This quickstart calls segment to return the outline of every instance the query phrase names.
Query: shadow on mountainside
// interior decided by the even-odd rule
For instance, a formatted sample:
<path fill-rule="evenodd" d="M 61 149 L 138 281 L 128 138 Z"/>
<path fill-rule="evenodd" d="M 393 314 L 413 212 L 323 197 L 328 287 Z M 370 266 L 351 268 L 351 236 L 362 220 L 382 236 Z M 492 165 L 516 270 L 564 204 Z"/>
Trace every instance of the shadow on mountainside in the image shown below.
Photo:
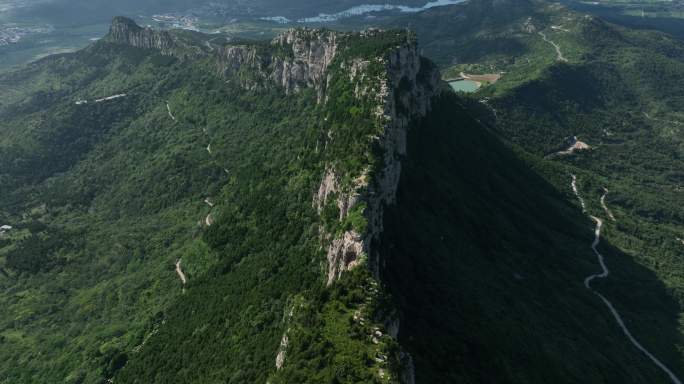
<path fill-rule="evenodd" d="M 590 247 L 595 224 L 575 206 L 568 203 L 567 196 L 550 185 L 460 109 L 453 94 L 438 100 L 432 114 L 409 134 L 408 157 L 405 161 L 396 204 L 386 211 L 382 255 L 386 262 L 382 274 L 402 312 L 400 342 L 414 357 L 417 383 L 457 382 L 468 383 L 669 383 L 668 377 L 629 342 L 604 304 L 583 285 L 584 277 L 600 272 L 600 266 Z M 678 348 L 682 343 L 682 335 L 677 331 L 679 307 L 655 275 L 602 239 L 600 248 L 612 273 L 607 281 L 596 280 L 592 286 L 612 301 L 637 339 L 679 376 L 684 370 Z"/>

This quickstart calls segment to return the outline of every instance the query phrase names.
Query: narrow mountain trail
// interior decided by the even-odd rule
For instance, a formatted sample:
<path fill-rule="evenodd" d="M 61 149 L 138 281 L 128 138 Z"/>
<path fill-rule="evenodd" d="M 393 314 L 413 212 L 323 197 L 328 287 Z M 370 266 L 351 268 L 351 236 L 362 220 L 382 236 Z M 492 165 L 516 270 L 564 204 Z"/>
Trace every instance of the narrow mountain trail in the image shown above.
<path fill-rule="evenodd" d="M 584 283 L 585 287 L 601 299 L 608 308 L 618 325 L 630 342 L 646 356 L 665 373 L 669 376 L 670 380 L 675 384 L 682 384 L 678 377 L 649 351 L 639 343 L 626 326 L 622 317 L 609 300 L 602 294 L 591 287 L 591 282 L 595 279 L 606 279 L 610 274 L 603 255 L 599 252 L 597 248 L 600 242 L 603 222 L 600 218 L 590 215 L 590 218 L 597 224 L 594 231 L 595 237 L 591 245 L 591 249 L 597 257 L 601 269 L 601 273 L 591 275 L 585 278 Z M 584 208 L 584 202 L 578 192 L 576 185 L 576 176 L 572 175 L 571 187 L 580 200 Z M 604 198 L 607 193 L 607 189 L 603 196 Z"/>
<path fill-rule="evenodd" d="M 183 285 L 185 285 L 187 282 L 186 276 L 185 275 L 181 268 L 181 259 L 178 259 L 175 265 L 175 270 L 179 277 Z"/>
<path fill-rule="evenodd" d="M 614 216 L 607 206 L 605 202 L 606 197 L 609 192 L 609 190 L 608 189 L 604 187 L 603 189 L 605 193 L 601 196 L 600 201 L 601 205 L 603 208 L 606 214 L 611 220 L 615 222 L 616 220 Z"/>
<path fill-rule="evenodd" d="M 98 99 L 93 100 L 94 103 L 100 103 L 117 99 L 122 98 L 127 96 L 127 94 L 123 93 L 122 94 L 118 94 Z M 84 99 L 75 102 L 76 105 L 85 105 L 89 103 L 89 101 Z"/>
<path fill-rule="evenodd" d="M 541 31 L 537 33 L 542 37 L 544 41 L 551 45 L 555 48 L 557 55 L 557 60 L 560 61 L 564 62 L 568 62 L 567 58 L 564 57 L 561 51 L 560 46 L 551 40 L 547 38 L 546 34 Z"/>
<path fill-rule="evenodd" d="M 583 199 L 579 193 L 577 187 L 577 179 L 575 175 L 573 173 L 572 178 L 571 186 L 574 193 L 578 199 L 582 208 L 582 212 L 586 212 L 586 207 L 585 203 Z"/>
<path fill-rule="evenodd" d="M 98 103 L 106 101 L 114 100 L 115 99 L 122 98 L 128 96 L 124 93 L 122 94 L 118 94 L 103 98 L 99 99 L 96 99 L 95 102 Z"/>
<path fill-rule="evenodd" d="M 166 101 L 166 106 L 169 117 L 174 121 L 176 121 L 176 119 L 172 113 L 170 107 L 169 103 L 167 102 Z"/>

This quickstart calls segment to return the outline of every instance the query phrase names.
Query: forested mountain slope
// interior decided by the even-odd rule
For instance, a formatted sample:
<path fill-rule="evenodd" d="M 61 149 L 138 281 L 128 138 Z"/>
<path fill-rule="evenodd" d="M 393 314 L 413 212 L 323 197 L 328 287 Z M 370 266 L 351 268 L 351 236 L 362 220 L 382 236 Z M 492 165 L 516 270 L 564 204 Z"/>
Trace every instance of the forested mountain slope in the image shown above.
<path fill-rule="evenodd" d="M 403 313 L 399 342 L 415 357 L 417 382 L 530 383 L 618 382 L 623 383 L 670 383 L 669 377 L 628 341 L 602 302 L 584 284 L 584 279 L 602 271 L 591 248 L 595 226 L 574 196 L 570 184 L 573 170 L 506 148 L 462 109 L 456 96 L 446 97 L 436 103 L 432 114 L 409 135 L 409 146 L 396 203 L 387 213 L 383 251 L 388 262 L 384 276 Z M 599 246 L 612 273 L 610 280 L 594 283 L 625 316 L 636 337 L 678 375 L 683 373 L 679 324 L 679 306 L 657 276 L 603 237 Z M 584 198 L 592 213 L 609 223 L 609 217 L 598 208 L 599 195 L 585 193 Z M 559 183 L 554 187 L 545 178 Z"/>
<path fill-rule="evenodd" d="M 501 77 L 498 82 L 486 86 L 470 98 L 473 110 L 480 110 L 480 117 L 505 140 L 512 142 L 539 156 L 547 156 L 555 162 L 572 165 L 584 170 L 585 185 L 591 185 L 592 193 L 600 196 L 603 186 L 611 190 L 608 199 L 623 216 L 617 225 L 618 231 L 608 233 L 627 252 L 655 271 L 680 297 L 682 288 L 681 238 L 684 230 L 682 155 L 684 122 L 681 90 L 684 85 L 684 42 L 660 32 L 632 30 L 610 24 L 596 17 L 571 11 L 556 4 L 536 1 L 507 2 L 483 1 L 450 8 L 441 12 L 425 12 L 420 22 L 411 21 L 421 38 L 442 49 L 426 54 L 439 58 L 448 77 L 461 73 L 499 73 Z M 559 156 L 573 142 L 573 137 L 589 146 L 590 150 Z M 512 4 L 517 5 L 516 12 L 504 12 Z M 457 19 L 465 19 L 460 25 L 452 22 Z M 498 48 L 506 46 L 509 51 L 501 52 Z"/>
<path fill-rule="evenodd" d="M 426 47 L 424 53 L 440 62 L 447 79 L 461 74 L 500 74 L 500 79 L 465 97 L 468 108 L 498 136 L 512 146 L 531 152 L 529 158 L 543 177 L 559 189 L 568 189 L 568 177 L 559 177 L 560 171 L 577 173 L 579 193 L 585 197 L 588 213 L 605 218 L 608 207 L 613 218 L 604 222 L 604 236 L 618 250 L 649 273 L 639 278 L 613 273 L 607 281 L 616 294 L 632 295 L 624 304 L 628 323 L 647 339 L 665 331 L 662 326 L 653 325 L 654 312 L 667 307 L 672 319 L 678 319 L 682 310 L 683 245 L 684 221 L 683 202 L 681 90 L 684 85 L 683 44 L 680 40 L 659 32 L 632 30 L 613 25 L 593 16 L 574 12 L 556 4 L 537 1 L 481 1 L 423 13 L 417 18 L 395 21 L 393 25 L 414 27 Z M 665 294 L 671 304 L 646 299 L 655 289 Z M 681 344 L 681 324 L 674 320 L 673 345 Z M 580 142 L 580 150 L 568 152 L 569 145 Z M 665 285 L 665 290 L 653 288 Z"/>
<path fill-rule="evenodd" d="M 283 333 L 299 333 L 296 323 L 310 320 L 307 310 L 341 324 L 311 331 L 325 342 L 324 369 L 315 369 L 323 378 L 336 374 L 348 381 L 396 378 L 400 371 L 393 362 L 401 356 L 388 335 L 377 345 L 364 338 L 392 314 L 372 317 L 382 293 L 373 288 L 369 268 L 360 268 L 351 285 L 328 300 L 327 280 L 335 281 L 343 270 L 368 263 L 369 245 L 382 214 L 380 204 L 391 196 L 393 168 L 408 121 L 425 114 L 439 74 L 417 55 L 413 37 L 403 31 L 344 34 L 315 30 L 294 31 L 261 45 L 211 45 L 203 35 L 184 32 L 161 32 L 142 29 L 128 19 L 116 18 L 107 38 L 76 54 L 53 56 L 2 77 L 2 222 L 13 227 L 2 238 L 2 379 L 23 382 L 101 382 L 124 370 L 119 381 L 164 382 L 203 382 L 217 376 L 236 382 L 264 381 L 273 373 Z M 361 303 L 369 307 L 365 325 L 354 326 L 359 340 L 337 336 L 350 326 L 340 305 L 356 311 Z M 376 290 L 376 299 L 362 292 Z"/>

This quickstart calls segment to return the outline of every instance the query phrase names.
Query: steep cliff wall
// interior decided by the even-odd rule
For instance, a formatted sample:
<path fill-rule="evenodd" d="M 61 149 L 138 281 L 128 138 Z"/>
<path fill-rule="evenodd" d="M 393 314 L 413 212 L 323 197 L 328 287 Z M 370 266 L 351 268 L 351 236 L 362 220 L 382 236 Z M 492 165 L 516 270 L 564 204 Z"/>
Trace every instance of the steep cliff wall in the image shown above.
<path fill-rule="evenodd" d="M 320 213 L 331 197 L 335 199 L 340 213 L 339 221 L 343 221 L 359 204 L 366 204 L 364 215 L 369 223 L 364 234 L 352 229 L 331 240 L 327 250 L 328 272 L 327 280 L 330 285 L 345 271 L 355 267 L 363 256 L 369 256 L 370 267 L 376 277 L 383 261 L 372 249 L 373 242 L 378 241 L 383 229 L 383 206 L 394 203 L 401 170 L 401 158 L 406 155 L 406 140 L 409 127 L 414 120 L 425 116 L 430 108 L 430 100 L 437 91 L 440 78 L 438 70 L 429 62 L 421 59 L 415 43 L 409 43 L 392 50 L 383 57 L 374 58 L 369 61 L 356 59 L 342 65 L 354 86 L 356 97 L 370 96 L 376 104 L 375 118 L 382 127 L 380 135 L 370 138 L 369 147 L 377 144 L 381 150 L 378 161 L 379 167 L 371 178 L 368 168 L 355 175 L 343 175 L 332 167 L 328 168 L 314 197 L 314 204 Z M 372 75 L 367 72 L 374 59 L 384 69 L 380 74 Z M 341 185 L 344 178 L 354 180 L 350 185 Z"/>
<path fill-rule="evenodd" d="M 327 270 L 327 285 L 333 285 L 346 271 L 366 266 L 378 282 L 382 264 L 392 261 L 384 260 L 376 249 L 383 230 L 383 219 L 385 207 L 395 203 L 401 170 L 401 162 L 407 151 L 407 134 L 410 127 L 428 113 L 432 97 L 439 91 L 440 75 L 434 64 L 420 57 L 415 41 L 408 39 L 405 43 L 392 47 L 382 56 L 345 58 L 340 64 L 341 71 L 334 72 L 347 77 L 346 81 L 351 82 L 354 97 L 372 108 L 372 122 L 379 128 L 366 138 L 365 146 L 372 155 L 369 162 L 349 173 L 349 169 L 340 165 L 337 158 L 327 165 L 320 184 L 314 195 L 313 203 L 325 221 L 328 208 L 333 204 L 339 213 L 337 220 L 341 224 L 333 234 L 322 230 L 323 243 L 326 248 Z M 396 309 L 383 298 L 383 289 L 372 282 L 366 288 L 366 303 L 356 308 L 353 321 L 362 327 L 369 322 L 373 323 L 368 336 L 374 345 L 379 345 L 385 338 L 396 341 L 399 331 L 399 317 Z M 384 380 L 397 381 L 410 384 L 414 382 L 414 370 L 412 357 L 401 350 L 389 358 L 396 364 L 388 364 L 388 356 L 379 351 L 376 359 L 378 376 Z M 335 145 L 335 140 L 345 141 L 331 128 L 327 135 L 325 146 L 327 151 Z M 360 213 L 366 225 L 345 225 L 350 221 L 354 223 L 359 221 Z M 330 88 L 331 93 L 339 97 L 338 89 Z"/>
<path fill-rule="evenodd" d="M 209 48 L 205 36 L 186 31 L 166 31 L 140 27 L 132 20 L 122 17 L 115 17 L 112 23 L 107 41 L 141 48 L 158 50 L 164 55 L 174 56 L 181 59 L 202 58 L 214 58 L 218 73 L 227 78 L 236 77 L 244 88 L 252 89 L 274 85 L 282 87 L 289 94 L 311 86 L 318 91 L 319 99 L 324 95 L 327 69 L 334 59 L 337 48 L 337 33 L 330 31 L 314 29 L 292 29 L 278 36 L 266 47 L 251 45 L 227 45 Z"/>
<path fill-rule="evenodd" d="M 313 87 L 319 92 L 319 101 L 323 96 L 325 90 L 327 71 L 334 59 L 337 51 L 337 34 L 331 31 L 300 29 L 292 29 L 277 37 L 273 40 L 272 45 L 291 51 L 291 57 L 276 57 L 273 61 L 270 73 L 271 80 L 284 88 L 288 92 L 296 91 L 304 87 Z"/>
<path fill-rule="evenodd" d="M 201 56 L 205 53 L 203 48 L 189 43 L 180 39 L 178 35 L 165 31 L 143 28 L 137 25 L 133 20 L 123 17 L 115 17 L 112 22 L 109 33 L 105 40 L 111 42 L 128 45 L 140 48 L 159 50 L 163 55 L 172 55 L 181 58 L 197 57 Z"/>

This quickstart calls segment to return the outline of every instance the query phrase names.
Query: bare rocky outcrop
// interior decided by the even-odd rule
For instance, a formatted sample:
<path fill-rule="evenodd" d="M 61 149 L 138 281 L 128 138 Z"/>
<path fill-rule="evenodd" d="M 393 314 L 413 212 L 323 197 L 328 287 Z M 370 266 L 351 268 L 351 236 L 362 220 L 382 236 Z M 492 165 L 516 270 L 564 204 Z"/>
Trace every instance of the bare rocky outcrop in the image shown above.
<path fill-rule="evenodd" d="M 251 89 L 257 88 L 262 85 L 278 85 L 288 94 L 300 91 L 305 88 L 313 88 L 317 90 L 320 102 L 324 94 L 327 82 L 326 76 L 328 68 L 333 61 L 337 50 L 337 34 L 331 31 L 312 29 L 291 29 L 273 39 L 270 44 L 271 52 L 260 53 L 255 46 L 227 46 L 219 48 L 216 53 L 218 60 L 219 72 L 226 76 L 239 74 L 247 68 L 251 76 L 240 76 L 241 85 L 246 88 Z"/>
<path fill-rule="evenodd" d="M 357 175 L 342 175 L 332 166 L 327 166 L 312 202 L 320 214 L 333 198 L 339 211 L 339 220 L 343 221 L 359 204 L 365 204 L 364 215 L 368 224 L 364 232 L 360 233 L 353 228 L 330 240 L 331 235 L 323 232 L 322 238 L 329 241 L 327 251 L 327 284 L 331 285 L 346 271 L 361 265 L 368 259 L 368 266 L 375 277 L 379 278 L 381 266 L 385 262 L 373 248 L 379 241 L 383 230 L 384 207 L 395 203 L 402 167 L 401 160 L 407 153 L 407 137 L 410 126 L 429 112 L 432 97 L 439 92 L 440 74 L 434 66 L 420 57 L 415 43 L 407 43 L 392 50 L 383 57 L 376 58 L 385 70 L 375 79 L 368 70 L 373 62 L 357 58 L 341 64 L 354 86 L 354 94 L 358 99 L 372 97 L 377 104 L 375 116 L 382 129 L 378 136 L 370 138 L 369 147 L 376 146 L 380 147 L 379 169 L 372 173 L 369 169 L 364 169 Z M 400 368 L 395 374 L 400 383 L 415 384 L 414 364 L 411 355 L 401 350 L 397 357 Z M 400 328 L 399 315 L 395 310 L 380 316 L 380 322 L 387 331 L 387 336 L 396 339 Z M 388 373 L 382 364 L 388 358 L 382 357 L 378 374 L 384 379 Z M 370 339 L 377 345 L 382 333 L 377 329 Z M 353 319 L 363 325 L 363 318 L 359 309 Z M 342 183 L 345 179 L 353 179 L 349 186 Z M 334 136 L 328 135 L 328 140 L 334 140 Z"/>
<path fill-rule="evenodd" d="M 532 17 L 528 17 L 522 26 L 523 31 L 527 32 L 528 33 L 534 33 L 538 30 L 537 29 L 533 22 Z"/>
<path fill-rule="evenodd" d="M 361 257 L 364 253 L 366 244 L 364 243 L 362 235 L 353 230 L 344 232 L 341 238 L 334 239 L 330 245 L 327 252 L 328 268 L 328 277 L 327 281 L 328 285 L 332 284 L 335 280 L 339 278 L 343 272 L 351 269 L 355 267 L 359 264 Z"/>
<path fill-rule="evenodd" d="M 198 34 L 197 41 L 174 32 L 139 27 L 134 21 L 124 17 L 115 17 L 112 23 L 107 41 L 141 48 L 158 50 L 161 54 L 186 59 L 207 57 L 214 58 L 218 73 L 232 81 L 237 80 L 243 88 L 252 89 L 274 85 L 282 87 L 288 95 L 305 88 L 314 88 L 318 91 L 319 101 L 323 99 L 327 82 L 327 69 L 334 60 L 337 49 L 337 32 L 315 29 L 291 29 L 273 39 L 268 48 L 261 48 L 254 45 L 237 45 L 229 44 L 208 49 Z"/>
<path fill-rule="evenodd" d="M 382 135 L 371 139 L 377 142 L 382 150 L 381 168 L 371 180 L 366 169 L 359 175 L 354 175 L 354 182 L 344 190 L 340 183 L 342 177 L 332 167 L 326 170 L 314 199 L 314 204 L 320 212 L 330 198 L 335 198 L 340 212 L 340 221 L 344 219 L 357 204 L 364 202 L 368 205 L 364 214 L 368 221 L 367 233 L 360 233 L 350 230 L 330 242 L 327 252 L 328 273 L 327 280 L 331 285 L 343 272 L 356 266 L 363 255 L 369 256 L 371 270 L 378 276 L 381 262 L 379 255 L 373 253 L 371 245 L 378 240 L 383 230 L 383 215 L 384 207 L 394 203 L 401 172 L 401 158 L 406 155 L 408 129 L 412 122 L 425 116 L 430 108 L 430 100 L 437 91 L 440 78 L 439 72 L 428 63 L 421 59 L 415 43 L 408 43 L 391 51 L 385 57 L 377 58 L 386 70 L 376 81 L 368 82 L 366 70 L 371 63 L 366 60 L 356 59 L 342 64 L 348 71 L 351 80 L 355 85 L 355 96 L 373 95 L 377 103 L 376 117 L 384 127 Z"/>
<path fill-rule="evenodd" d="M 279 370 L 283 367 L 285 360 L 287 349 L 289 345 L 289 338 L 287 332 L 282 337 L 277 356 L 276 357 L 276 369 Z"/>
<path fill-rule="evenodd" d="M 324 96 L 327 79 L 327 71 L 334 59 L 338 48 L 337 39 L 337 34 L 331 31 L 304 29 L 291 29 L 272 40 L 272 45 L 291 50 L 291 57 L 276 57 L 272 65 L 271 78 L 274 82 L 284 88 L 288 92 L 294 92 L 304 87 L 311 87 L 318 91 L 319 101 Z"/>
<path fill-rule="evenodd" d="M 123 17 L 115 17 L 112 22 L 109 33 L 105 40 L 116 43 L 129 45 L 134 47 L 159 50 L 163 55 L 172 55 L 185 58 L 201 56 L 204 50 L 200 47 L 194 46 L 181 40 L 175 35 L 166 31 L 143 28 L 137 25 L 133 20 Z"/>

